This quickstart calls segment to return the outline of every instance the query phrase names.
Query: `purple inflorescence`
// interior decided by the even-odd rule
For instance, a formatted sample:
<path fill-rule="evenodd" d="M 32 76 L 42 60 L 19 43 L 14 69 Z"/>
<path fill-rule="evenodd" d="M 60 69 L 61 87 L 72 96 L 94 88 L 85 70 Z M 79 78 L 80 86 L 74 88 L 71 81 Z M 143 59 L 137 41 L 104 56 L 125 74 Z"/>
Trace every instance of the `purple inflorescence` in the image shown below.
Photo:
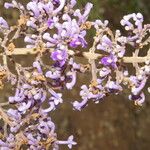
<path fill-rule="evenodd" d="M 91 100 L 98 104 L 106 96 L 110 94 L 118 94 L 123 91 L 125 86 L 131 91 L 129 97 L 136 105 L 142 106 L 145 100 L 145 96 L 143 90 L 147 83 L 150 75 L 150 50 L 148 49 L 146 57 L 139 57 L 139 51 L 150 43 L 149 32 L 150 34 L 150 24 L 143 25 L 143 17 L 141 13 L 125 15 L 121 21 L 121 24 L 129 34 L 123 35 L 117 29 L 114 34 L 108 26 L 108 22 L 106 19 L 103 23 L 101 20 L 89 21 L 88 17 L 93 6 L 91 3 L 87 3 L 84 9 L 81 10 L 76 8 L 76 0 L 32 0 L 25 6 L 15 0 L 9 3 L 7 2 L 3 5 L 7 9 L 14 8 L 19 10 L 20 17 L 16 26 L 9 26 L 6 20 L 0 16 L 0 31 L 3 36 L 0 39 L 2 59 L 3 64 L 0 65 L 0 89 L 4 88 L 4 82 L 9 81 L 15 90 L 13 95 L 8 97 L 8 102 L 4 104 L 0 104 L 0 119 L 4 122 L 4 127 L 0 133 L 0 149 L 5 150 L 19 150 L 24 146 L 29 150 L 45 150 L 51 148 L 54 150 L 58 150 L 60 145 L 68 145 L 70 150 L 75 143 L 72 135 L 65 141 L 59 141 L 56 132 L 56 126 L 51 118 L 51 112 L 55 110 L 64 102 L 62 92 L 63 89 L 72 90 L 78 81 L 77 76 L 80 73 L 86 74 L 91 72 L 92 78 L 89 85 L 85 84 L 81 86 L 80 94 L 81 98 L 80 102 L 76 100 L 72 103 L 74 109 L 81 111 Z M 32 54 L 36 54 L 32 66 L 28 67 L 17 63 L 11 55 L 26 52 L 26 50 L 31 51 Z M 90 44 L 86 39 L 87 31 L 95 28 L 95 33 L 92 46 L 87 53 L 86 51 Z M 26 47 L 19 50 L 15 46 L 14 40 L 18 39 L 23 36 Z M 88 64 L 79 63 L 75 58 L 76 56 L 88 59 Z M 135 74 L 131 74 L 125 63 L 132 63 L 135 70 Z M 131 46 L 134 51 L 132 57 L 127 57 L 127 48 Z M 8 63 L 8 58 L 15 68 L 15 73 L 10 70 Z M 43 60 L 44 56 L 49 58 L 49 62 L 47 65 Z M 8 110 L 2 107 L 9 104 Z M 150 86 L 147 91 L 150 92 Z"/>

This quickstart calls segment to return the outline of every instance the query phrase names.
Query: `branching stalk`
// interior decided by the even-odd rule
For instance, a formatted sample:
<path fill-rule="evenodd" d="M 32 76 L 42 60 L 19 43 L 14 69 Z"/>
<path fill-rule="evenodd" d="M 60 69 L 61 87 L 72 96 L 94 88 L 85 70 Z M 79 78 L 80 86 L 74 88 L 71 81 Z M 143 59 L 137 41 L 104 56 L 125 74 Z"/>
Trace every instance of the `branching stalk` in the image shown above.
<path fill-rule="evenodd" d="M 71 50 L 68 50 L 68 52 L 71 56 L 72 55 L 79 57 L 85 57 L 86 59 L 90 59 L 95 60 L 99 58 L 102 58 L 104 55 L 98 53 L 88 52 L 83 52 L 77 51 L 75 52 Z M 148 56 L 140 57 L 141 56 L 136 57 L 132 56 L 134 57 L 123 57 L 122 60 L 124 63 L 143 63 L 147 61 L 150 61 L 150 55 L 146 55 Z M 25 55 L 30 54 L 34 55 L 32 54 L 37 54 L 37 51 L 33 48 L 15 48 L 13 52 L 10 54 L 7 55 Z M 47 49 L 51 52 L 53 52 L 53 49 Z"/>

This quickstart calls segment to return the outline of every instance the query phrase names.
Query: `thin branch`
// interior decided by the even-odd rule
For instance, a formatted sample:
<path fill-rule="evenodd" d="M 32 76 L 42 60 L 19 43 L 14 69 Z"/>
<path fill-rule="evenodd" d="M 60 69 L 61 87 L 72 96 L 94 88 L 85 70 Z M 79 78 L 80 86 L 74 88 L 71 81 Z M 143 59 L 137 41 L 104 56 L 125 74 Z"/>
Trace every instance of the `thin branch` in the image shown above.
<path fill-rule="evenodd" d="M 103 56 L 103 55 L 98 53 L 84 52 L 78 51 L 74 52 L 73 50 L 68 50 L 68 53 L 73 56 L 73 55 L 79 57 L 85 57 L 87 59 L 96 60 L 94 59 L 102 58 Z M 35 54 L 36 54 L 39 52 L 35 50 L 37 49 L 31 48 L 15 48 L 13 52 L 6 55 L 17 55 L 15 56 L 20 55 Z M 150 56 L 148 55 L 149 56 L 139 57 L 123 57 L 122 60 L 124 63 L 143 63 L 149 60 L 150 60 Z M 53 52 L 53 49 L 47 49 L 51 52 Z M 3 55 L 1 54 L 0 54 L 1 56 Z"/>
<path fill-rule="evenodd" d="M 91 61 L 91 58 L 89 62 L 91 63 L 92 75 L 92 81 L 97 81 L 97 70 L 95 62 L 95 60 L 93 58 Z"/>

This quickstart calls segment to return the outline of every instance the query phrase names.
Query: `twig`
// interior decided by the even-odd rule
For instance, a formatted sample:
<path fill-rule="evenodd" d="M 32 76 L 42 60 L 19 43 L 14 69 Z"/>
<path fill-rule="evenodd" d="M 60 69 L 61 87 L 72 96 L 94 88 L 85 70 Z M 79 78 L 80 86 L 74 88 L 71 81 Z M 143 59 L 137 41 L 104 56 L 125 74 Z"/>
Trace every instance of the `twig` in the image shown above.
<path fill-rule="evenodd" d="M 104 57 L 103 56 L 103 55 L 98 53 L 84 52 L 77 51 L 75 52 L 72 50 L 68 50 L 68 52 L 71 56 L 72 55 L 79 57 L 85 57 L 87 59 L 93 59 L 91 60 L 95 59 L 93 60 L 100 58 Z M 33 48 L 15 48 L 13 52 L 10 54 L 6 54 L 9 55 L 21 55 L 34 54 L 32 55 L 37 54 L 38 51 L 37 51 Z M 124 63 L 144 63 L 145 61 L 150 60 L 150 56 L 148 55 L 149 56 L 139 57 L 123 57 L 122 60 Z M 47 49 L 51 52 L 55 50 L 53 49 Z M 1 53 L 0 55 L 2 56 Z"/>

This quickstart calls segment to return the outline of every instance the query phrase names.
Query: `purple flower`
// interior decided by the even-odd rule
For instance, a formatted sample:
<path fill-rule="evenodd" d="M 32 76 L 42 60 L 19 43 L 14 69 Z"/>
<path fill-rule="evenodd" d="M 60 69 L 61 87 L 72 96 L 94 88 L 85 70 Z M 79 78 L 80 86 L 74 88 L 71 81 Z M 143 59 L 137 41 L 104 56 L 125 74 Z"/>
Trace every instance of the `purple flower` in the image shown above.
<path fill-rule="evenodd" d="M 58 13 L 64 8 L 66 1 L 67 0 L 54 0 L 56 3 L 56 5 L 59 4 L 59 8 L 58 6 L 53 12 L 53 14 L 57 14 Z"/>
<path fill-rule="evenodd" d="M 103 67 L 99 72 L 100 77 L 102 77 L 102 78 L 110 74 L 111 72 L 111 70 L 108 66 L 107 68 Z"/>
<path fill-rule="evenodd" d="M 72 147 L 72 145 L 76 145 L 77 143 L 73 141 L 73 136 L 71 135 L 68 139 L 67 141 L 56 141 L 57 144 L 65 144 L 66 145 L 67 144 L 70 150 Z"/>
<path fill-rule="evenodd" d="M 101 43 L 97 45 L 97 49 L 98 49 L 110 52 L 110 51 L 112 48 L 112 42 L 108 37 L 107 35 L 104 35 L 101 40 Z"/>
<path fill-rule="evenodd" d="M 72 8 L 76 5 L 77 1 L 75 0 L 71 0 L 70 3 L 70 7 Z"/>
<path fill-rule="evenodd" d="M 34 61 L 36 62 L 33 62 L 33 67 L 37 68 L 38 72 L 38 73 L 42 73 L 42 69 L 40 63 L 38 61 Z"/>
<path fill-rule="evenodd" d="M 83 38 L 79 37 L 75 39 L 73 38 L 71 42 L 69 43 L 70 47 L 75 48 L 76 48 L 81 45 L 83 48 L 87 47 L 87 43 Z"/>
<path fill-rule="evenodd" d="M 85 107 L 86 106 L 87 106 L 88 99 L 84 99 L 80 102 L 77 101 L 73 102 L 73 108 L 77 110 L 81 111 L 81 109 Z"/>
<path fill-rule="evenodd" d="M 60 2 L 60 0 L 54 0 L 52 1 L 56 4 L 59 4 Z"/>
<path fill-rule="evenodd" d="M 29 2 L 27 5 L 27 9 L 32 11 L 33 12 L 35 17 L 39 17 L 40 13 L 38 6 L 39 5 L 35 2 Z"/>
<path fill-rule="evenodd" d="M 81 12 L 78 8 L 74 13 L 74 16 L 77 16 L 79 19 L 79 24 L 81 24 L 85 22 L 86 22 L 86 21 L 93 6 L 93 4 L 91 3 L 87 3 L 85 7 L 84 13 L 82 15 Z"/>
<path fill-rule="evenodd" d="M 31 107 L 32 103 L 31 99 L 30 101 L 29 99 L 27 103 L 25 102 L 20 103 L 18 109 L 20 112 L 25 112 Z"/>
<path fill-rule="evenodd" d="M 35 20 L 28 20 L 27 22 L 27 26 L 31 27 L 36 29 L 37 27 L 35 23 Z"/>
<path fill-rule="evenodd" d="M 125 26 L 125 30 L 134 30 L 134 25 L 134 24 L 140 32 L 142 30 L 143 16 L 141 13 L 136 13 L 138 14 L 132 13 L 134 14 L 130 14 L 123 17 L 123 18 L 120 22 L 122 26 Z M 133 24 L 132 22 L 129 20 L 134 19 L 132 20 L 136 23 Z"/>
<path fill-rule="evenodd" d="M 109 92 L 122 91 L 122 88 L 117 82 L 113 81 L 108 81 L 106 85 L 106 89 L 107 88 Z"/>
<path fill-rule="evenodd" d="M 143 88 L 144 88 L 147 81 L 147 78 L 145 77 L 138 86 L 139 87 L 133 87 L 132 90 L 133 95 L 138 95 Z"/>
<path fill-rule="evenodd" d="M 5 19 L 2 18 L 4 17 L 0 17 L 0 27 L 8 29 L 6 28 L 10 28 L 9 27 Z"/>
<path fill-rule="evenodd" d="M 68 83 L 66 83 L 67 90 L 68 89 L 72 89 L 76 82 L 76 72 L 74 71 L 72 72 L 68 72 L 67 74 L 70 78 L 71 76 L 72 81 Z"/>
<path fill-rule="evenodd" d="M 31 44 L 35 44 L 35 42 L 36 42 L 34 38 L 27 36 L 24 38 L 24 42 L 31 43 Z"/>
<path fill-rule="evenodd" d="M 104 57 L 101 59 L 101 63 L 105 66 L 110 66 L 114 68 L 116 67 L 116 58 L 113 56 L 112 55 Z"/>
<path fill-rule="evenodd" d="M 129 99 L 132 100 L 136 101 L 135 102 L 135 105 L 143 106 L 141 105 L 143 104 L 145 100 L 145 96 L 143 92 L 138 95 L 129 95 Z"/>
<path fill-rule="evenodd" d="M 9 145 L 8 144 L 4 142 L 0 139 L 0 147 L 4 150 L 9 150 L 9 147 L 8 149 Z"/>
<path fill-rule="evenodd" d="M 15 6 L 11 3 L 6 3 L 8 2 L 4 3 L 4 7 L 7 9 L 12 8 Z"/>
<path fill-rule="evenodd" d="M 67 50 L 56 50 L 51 53 L 51 58 L 55 61 L 59 62 L 60 66 L 63 66 L 65 63 L 68 57 L 68 55 L 66 51 Z"/>
<path fill-rule="evenodd" d="M 61 93 L 57 93 L 51 89 L 49 89 L 49 94 L 50 92 L 51 96 L 49 99 L 49 107 L 45 109 L 42 110 L 42 112 L 47 113 L 53 110 L 55 110 L 57 105 L 63 102 L 62 95 Z"/>
<path fill-rule="evenodd" d="M 27 136 L 28 140 L 28 144 L 33 146 L 34 145 L 38 145 L 38 140 L 37 139 L 33 137 L 32 133 L 28 133 Z"/>
<path fill-rule="evenodd" d="M 57 70 L 53 71 L 54 72 L 50 71 L 47 71 L 45 75 L 47 78 L 56 79 L 60 78 L 61 76 L 61 71 Z"/>
<path fill-rule="evenodd" d="M 47 20 L 47 24 L 50 29 L 51 25 L 55 22 L 50 18 Z"/>
<path fill-rule="evenodd" d="M 49 128 L 46 122 L 42 121 L 40 123 L 39 121 L 38 130 L 43 134 L 49 134 Z"/>
<path fill-rule="evenodd" d="M 10 108 L 7 112 L 7 114 L 12 118 L 10 119 L 16 120 L 20 120 L 21 119 L 21 115 L 17 110 L 13 109 Z"/>

